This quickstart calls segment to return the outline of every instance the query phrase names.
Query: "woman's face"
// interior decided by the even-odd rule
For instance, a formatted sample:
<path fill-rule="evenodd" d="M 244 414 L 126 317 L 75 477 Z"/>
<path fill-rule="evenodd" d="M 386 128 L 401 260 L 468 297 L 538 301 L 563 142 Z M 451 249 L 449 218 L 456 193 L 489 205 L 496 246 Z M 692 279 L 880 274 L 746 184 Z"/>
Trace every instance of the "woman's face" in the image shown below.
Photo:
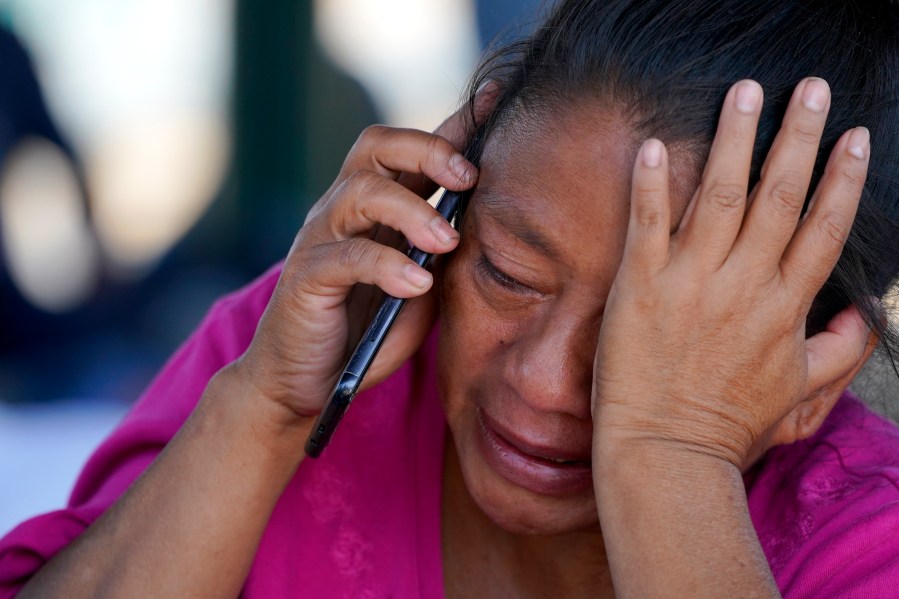
<path fill-rule="evenodd" d="M 515 532 L 560 533 L 596 526 L 597 520 L 590 460 L 593 429 L 590 406 L 595 348 L 607 297 L 621 258 L 628 218 L 631 171 L 640 140 L 608 112 L 576 108 L 541 124 L 493 134 L 484 149 L 478 186 L 469 205 L 459 249 L 447 265 L 443 280 L 440 352 L 440 382 L 445 410 L 468 491 L 483 511 L 500 526 Z M 674 212 L 679 217 L 687 201 L 687 194 L 674 189 Z M 671 157 L 675 176 L 679 170 L 675 155 Z"/>

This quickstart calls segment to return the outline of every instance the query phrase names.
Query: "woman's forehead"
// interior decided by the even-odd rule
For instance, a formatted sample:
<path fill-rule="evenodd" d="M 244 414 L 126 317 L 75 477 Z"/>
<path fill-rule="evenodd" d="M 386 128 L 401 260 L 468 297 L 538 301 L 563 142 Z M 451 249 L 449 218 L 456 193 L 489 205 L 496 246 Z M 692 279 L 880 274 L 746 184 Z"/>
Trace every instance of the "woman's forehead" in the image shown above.
<path fill-rule="evenodd" d="M 534 176 L 526 178 L 544 178 L 556 172 L 564 172 L 581 166 L 602 168 L 606 176 L 614 176 L 617 171 L 629 171 L 640 143 L 635 132 L 613 113 L 604 109 L 570 105 L 560 107 L 558 111 L 541 110 L 538 114 L 531 111 L 518 111 L 515 117 L 507 120 L 493 131 L 487 141 L 481 160 L 482 167 L 488 171 L 492 169 L 517 169 Z"/>
<path fill-rule="evenodd" d="M 638 151 L 646 136 L 632 127 L 622 112 L 597 103 L 579 102 L 571 104 L 560 104 L 555 110 L 545 109 L 534 111 L 517 110 L 515 117 L 506 120 L 492 132 L 485 145 L 481 160 L 481 183 L 489 183 L 490 189 L 512 187 L 518 195 L 529 195 L 528 191 L 544 191 L 547 185 L 572 187 L 577 180 L 589 180 L 604 187 L 629 187 L 633 167 Z"/>
<path fill-rule="evenodd" d="M 550 144 L 574 144 L 567 149 L 571 152 L 581 152 L 585 142 L 592 138 L 611 138 L 623 154 L 628 153 L 632 159 L 643 142 L 650 137 L 658 137 L 667 145 L 673 161 L 672 168 L 683 168 L 686 172 L 681 175 L 700 171 L 697 156 L 703 153 L 700 148 L 708 148 L 710 139 L 669 139 L 672 123 L 665 121 L 648 121 L 639 110 L 629 103 L 607 101 L 601 94 L 583 96 L 551 102 L 511 106 L 490 133 L 485 145 L 485 154 L 492 148 L 505 152 L 524 145 L 536 145 L 545 147 Z M 628 171 L 634 161 L 627 160 Z"/>
<path fill-rule="evenodd" d="M 585 255 L 612 257 L 619 254 L 623 246 L 629 208 L 630 168 L 636 153 L 630 132 L 596 123 L 586 123 L 569 118 L 553 118 L 500 131 L 488 141 L 482 157 L 481 172 L 472 207 L 480 239 L 505 248 L 517 248 L 534 259 L 541 256 L 581 273 L 608 275 L 608 265 L 585 259 Z"/>
<path fill-rule="evenodd" d="M 553 214 L 560 211 L 570 217 L 583 218 L 585 211 L 590 213 L 628 210 L 633 166 L 638 151 L 645 138 L 627 124 L 622 112 L 584 102 L 540 115 L 524 113 L 495 130 L 487 141 L 481 160 L 481 175 L 478 186 L 480 194 L 493 205 L 509 210 L 513 205 L 529 211 L 546 212 L 540 206 L 550 200 L 554 206 Z M 670 148 L 672 205 L 674 216 L 678 222 L 699 180 L 699 170 L 693 153 L 682 146 Z"/>

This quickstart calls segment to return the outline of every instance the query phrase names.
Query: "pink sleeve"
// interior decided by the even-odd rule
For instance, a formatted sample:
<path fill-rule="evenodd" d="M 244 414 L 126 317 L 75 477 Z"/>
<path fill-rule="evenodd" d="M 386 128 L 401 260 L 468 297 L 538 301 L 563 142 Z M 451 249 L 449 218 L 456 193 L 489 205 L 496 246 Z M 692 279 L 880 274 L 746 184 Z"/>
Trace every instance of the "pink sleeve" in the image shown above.
<path fill-rule="evenodd" d="M 94 453 L 80 474 L 66 508 L 28 520 L 14 529 L 0 541 L 0 599 L 12 598 L 37 570 L 77 537 L 111 505 L 149 465 L 182 425 L 196 405 L 210 378 L 220 369 L 241 355 L 250 343 L 259 319 L 267 304 L 280 273 L 280 264 L 245 288 L 217 302 L 191 337 L 175 354 L 122 422 Z"/>

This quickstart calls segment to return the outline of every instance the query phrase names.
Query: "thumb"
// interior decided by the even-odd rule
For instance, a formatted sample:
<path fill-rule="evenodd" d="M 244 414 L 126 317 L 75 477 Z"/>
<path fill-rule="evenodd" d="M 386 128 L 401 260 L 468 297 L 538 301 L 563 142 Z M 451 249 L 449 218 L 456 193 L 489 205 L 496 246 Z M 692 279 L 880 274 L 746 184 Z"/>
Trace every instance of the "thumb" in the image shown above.
<path fill-rule="evenodd" d="M 809 397 L 843 378 L 851 378 L 859 371 L 878 340 L 863 319 L 857 307 L 853 303 L 832 318 L 825 330 L 806 340 L 806 348 L 808 372 L 805 397 Z"/>

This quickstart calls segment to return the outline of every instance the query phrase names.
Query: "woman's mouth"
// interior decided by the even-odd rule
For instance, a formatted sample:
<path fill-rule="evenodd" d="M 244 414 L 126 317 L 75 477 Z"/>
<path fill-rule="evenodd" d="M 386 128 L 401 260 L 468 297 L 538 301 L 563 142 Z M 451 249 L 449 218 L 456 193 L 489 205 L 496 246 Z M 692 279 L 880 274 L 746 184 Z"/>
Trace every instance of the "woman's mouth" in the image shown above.
<path fill-rule="evenodd" d="M 589 451 L 584 452 L 541 446 L 502 428 L 500 424 L 490 418 L 482 409 L 477 408 L 477 438 L 483 455 L 491 468 L 511 483 L 538 494 L 560 496 L 585 493 L 592 488 L 592 471 Z"/>

